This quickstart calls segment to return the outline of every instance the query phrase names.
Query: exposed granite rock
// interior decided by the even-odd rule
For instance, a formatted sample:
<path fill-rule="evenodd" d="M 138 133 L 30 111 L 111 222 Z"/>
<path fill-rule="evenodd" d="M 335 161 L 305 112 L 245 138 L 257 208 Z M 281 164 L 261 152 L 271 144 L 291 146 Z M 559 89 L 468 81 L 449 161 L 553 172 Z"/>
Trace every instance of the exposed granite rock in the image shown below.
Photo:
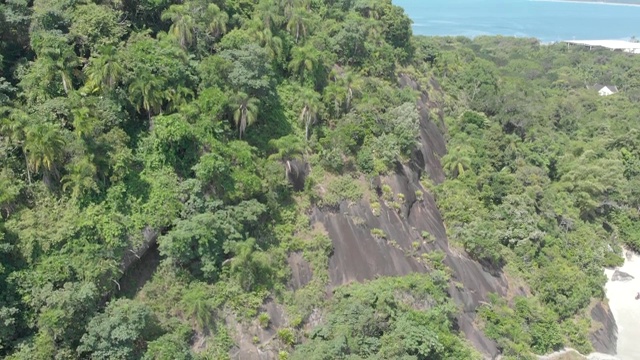
<path fill-rule="evenodd" d="M 611 281 L 619 281 L 624 282 L 633 280 L 634 278 L 633 276 L 627 273 L 623 272 L 619 270 L 615 270 L 615 272 L 613 273 Z"/>
<path fill-rule="evenodd" d="M 232 315 L 227 316 L 226 323 L 229 328 L 234 330 L 235 340 L 236 345 L 230 352 L 231 358 L 235 360 L 274 360 L 278 359 L 277 329 L 286 324 L 284 309 L 272 300 L 268 300 L 261 309 L 261 312 L 267 313 L 270 318 L 269 324 L 266 328 L 262 328 L 256 321 L 250 324 L 244 324 L 240 322 Z"/>
<path fill-rule="evenodd" d="M 417 182 L 418 176 L 408 167 L 403 167 L 400 172 L 381 180 L 393 189 L 394 194 L 402 193 L 405 197 L 404 204 L 398 212 L 380 200 L 380 216 L 374 216 L 368 203 L 363 201 L 349 206 L 346 202 L 341 204 L 339 212 L 322 211 L 316 208 L 311 220 L 322 222 L 333 242 L 334 252 L 329 264 L 331 285 L 335 287 L 355 281 L 362 281 L 382 276 L 400 276 L 415 272 L 426 272 L 430 270 L 419 260 L 421 254 L 439 249 L 446 254 L 445 264 L 453 270 L 452 282 L 462 283 L 461 287 L 451 285 L 449 291 L 452 298 L 464 311 L 458 318 L 458 327 L 478 350 L 484 353 L 487 358 L 493 358 L 499 354 L 496 344 L 475 327 L 475 311 L 482 301 L 486 301 L 488 293 L 506 294 L 508 285 L 504 276 L 494 276 L 483 270 L 481 266 L 464 255 L 455 253 L 449 247 L 443 222 L 432 196 Z M 386 235 L 385 239 L 376 238 L 370 233 L 373 228 L 381 229 Z M 435 240 L 429 243 L 424 241 L 421 235 L 423 231 L 429 232 Z M 415 190 L 423 191 L 422 199 L 416 199 Z M 352 219 L 359 218 L 358 225 Z"/>
<path fill-rule="evenodd" d="M 309 174 L 310 169 L 308 164 L 302 161 L 297 159 L 291 160 L 285 160 L 285 166 L 287 178 L 292 185 L 295 191 L 299 191 L 303 190 L 306 178 Z"/>
<path fill-rule="evenodd" d="M 298 289 L 303 287 L 311 281 L 313 276 L 313 272 L 311 268 L 309 263 L 305 260 L 302 254 L 298 252 L 294 252 L 289 255 L 287 259 L 288 264 L 291 269 L 292 273 L 292 277 L 289 286 L 294 289 Z"/>
<path fill-rule="evenodd" d="M 614 355 L 617 353 L 617 341 L 618 331 L 614 316 L 607 304 L 600 302 L 591 310 L 591 316 L 594 322 L 601 324 L 589 336 L 595 350 L 600 353 Z"/>
<path fill-rule="evenodd" d="M 508 284 L 503 275 L 493 276 L 465 254 L 450 250 L 443 220 L 433 197 L 420 183 L 420 175 L 425 172 L 436 183 L 444 182 L 444 174 L 439 158 L 447 152 L 442 130 L 430 118 L 429 108 L 438 108 L 424 90 L 417 104 L 421 116 L 419 148 L 408 165 L 399 165 L 393 175 L 376 180 L 378 199 L 371 199 L 380 203 L 379 217 L 374 215 L 368 202 L 363 200 L 354 204 L 343 202 L 337 212 L 324 209 L 313 209 L 312 222 L 322 222 L 333 243 L 334 251 L 329 264 L 331 286 L 335 287 L 356 281 L 360 282 L 382 276 L 400 276 L 415 272 L 429 272 L 428 268 L 421 260 L 421 254 L 441 249 L 446 255 L 445 264 L 453 270 L 452 281 L 449 292 L 453 300 L 461 307 L 462 311 L 457 320 L 457 326 L 475 347 L 488 358 L 496 358 L 500 353 L 494 341 L 487 338 L 475 325 L 475 311 L 482 301 L 486 301 L 488 293 L 497 293 L 503 296 L 507 293 Z M 394 195 L 403 194 L 403 199 L 394 200 L 402 204 L 398 207 L 392 206 L 381 197 L 383 184 L 390 186 Z M 420 90 L 416 82 L 403 75 L 399 80 L 402 85 Z M 370 234 L 372 229 L 381 229 L 385 235 L 384 239 Z M 433 241 L 427 242 L 421 237 L 424 231 L 430 233 Z M 458 282 L 463 286 L 453 286 Z M 437 83 L 431 86 L 438 87 Z"/>

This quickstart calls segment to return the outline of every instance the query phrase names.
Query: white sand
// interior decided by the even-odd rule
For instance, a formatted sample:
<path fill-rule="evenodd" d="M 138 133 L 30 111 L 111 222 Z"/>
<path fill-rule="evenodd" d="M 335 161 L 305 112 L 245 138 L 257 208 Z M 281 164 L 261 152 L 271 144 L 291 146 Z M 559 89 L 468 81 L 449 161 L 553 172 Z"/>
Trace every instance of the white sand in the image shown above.
<path fill-rule="evenodd" d="M 640 300 L 635 300 L 636 295 L 640 290 L 640 256 L 633 254 L 630 260 L 626 258 L 625 264 L 618 269 L 634 277 L 632 281 L 610 281 L 615 270 L 604 270 L 609 280 L 606 286 L 606 291 L 609 301 L 609 305 L 615 318 L 618 329 L 617 357 L 621 360 L 640 360 Z"/>

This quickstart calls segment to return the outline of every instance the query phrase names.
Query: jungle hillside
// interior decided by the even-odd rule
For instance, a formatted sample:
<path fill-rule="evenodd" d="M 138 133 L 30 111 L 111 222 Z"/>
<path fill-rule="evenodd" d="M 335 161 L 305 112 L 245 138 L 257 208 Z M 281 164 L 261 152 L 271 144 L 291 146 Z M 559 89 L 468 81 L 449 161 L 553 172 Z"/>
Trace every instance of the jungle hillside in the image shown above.
<path fill-rule="evenodd" d="M 0 359 L 133 359 L 351 359 L 479 359 L 502 353 L 504 359 L 527 359 L 571 346 L 585 354 L 602 348 L 601 335 L 612 331 L 593 313 L 607 313 L 603 268 L 622 264 L 622 247 L 640 251 L 640 56 L 506 37 L 442 38 L 412 36 L 411 22 L 402 9 L 385 0 L 4 0 L 0 5 Z M 620 92 L 603 98 L 591 87 L 596 84 L 616 85 Z"/>

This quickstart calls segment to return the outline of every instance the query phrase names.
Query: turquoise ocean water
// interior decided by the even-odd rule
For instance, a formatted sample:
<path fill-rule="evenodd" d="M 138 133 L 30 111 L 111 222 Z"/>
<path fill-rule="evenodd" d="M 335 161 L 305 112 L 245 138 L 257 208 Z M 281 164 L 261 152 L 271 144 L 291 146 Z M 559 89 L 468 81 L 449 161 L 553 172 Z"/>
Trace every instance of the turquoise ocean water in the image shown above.
<path fill-rule="evenodd" d="M 416 35 L 461 35 L 471 37 L 482 35 L 500 35 L 538 38 L 543 42 L 549 42 L 567 40 L 597 40 L 628 39 L 633 36 L 640 38 L 640 5 L 619 5 L 599 3 L 588 3 L 552 1 L 518 0 L 393 0 L 394 4 L 401 6 L 414 21 L 413 30 Z"/>

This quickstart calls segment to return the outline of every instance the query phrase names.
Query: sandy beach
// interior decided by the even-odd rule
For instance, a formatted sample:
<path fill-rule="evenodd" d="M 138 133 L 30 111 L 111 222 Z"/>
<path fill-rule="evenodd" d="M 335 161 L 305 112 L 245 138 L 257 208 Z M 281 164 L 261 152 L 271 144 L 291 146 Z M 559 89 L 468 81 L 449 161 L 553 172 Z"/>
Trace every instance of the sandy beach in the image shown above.
<path fill-rule="evenodd" d="M 611 281 L 613 275 L 616 270 L 604 270 L 609 280 L 606 286 L 606 291 L 609 301 L 609 305 L 615 318 L 618 328 L 617 358 L 621 360 L 640 360 L 640 300 L 635 299 L 636 295 L 640 292 L 640 256 L 629 252 L 624 265 L 617 270 L 629 274 L 635 278 L 628 281 Z"/>

